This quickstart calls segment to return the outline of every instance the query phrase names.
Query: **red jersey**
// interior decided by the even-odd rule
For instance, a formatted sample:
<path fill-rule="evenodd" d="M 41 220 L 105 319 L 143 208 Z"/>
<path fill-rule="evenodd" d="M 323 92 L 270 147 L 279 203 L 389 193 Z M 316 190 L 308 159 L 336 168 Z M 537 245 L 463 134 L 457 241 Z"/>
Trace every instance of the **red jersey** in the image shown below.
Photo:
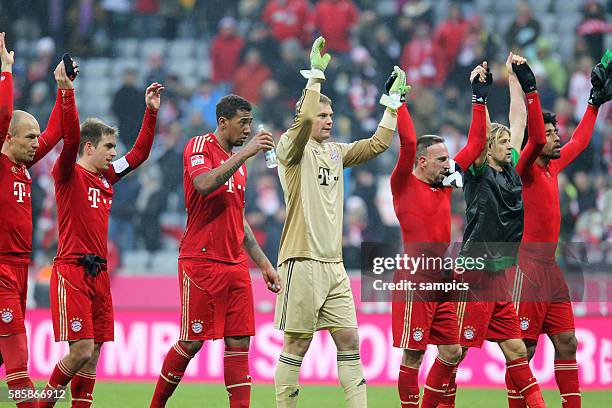
<path fill-rule="evenodd" d="M 46 130 L 39 136 L 39 145 L 34 158 L 31 162 L 22 164 L 13 163 L 6 155 L 0 153 L 0 207 L 2 211 L 0 218 L 0 262 L 4 262 L 22 265 L 29 263 L 32 244 L 32 219 L 31 188 L 32 180 L 27 169 L 37 162 L 56 145 L 62 135 L 62 96 L 59 92 Z M 1 75 L 0 88 L 0 147 L 6 138 L 12 117 L 13 105 L 13 93 L 12 74 L 4 71 Z M 74 103 L 73 92 L 64 98 L 67 105 Z"/>
<path fill-rule="evenodd" d="M 452 188 L 430 185 L 417 178 L 413 173 L 413 169 L 416 158 L 416 136 L 410 115 L 405 104 L 398 111 L 398 131 L 400 139 L 400 150 L 397 164 L 391 176 L 391 188 L 393 196 L 394 209 L 400 223 L 404 243 L 434 243 L 441 244 L 446 248 L 450 242 L 451 209 L 450 203 Z M 478 158 L 486 142 L 486 116 L 484 104 L 473 104 L 473 116 L 466 146 L 453 158 L 464 171 Z"/>
<path fill-rule="evenodd" d="M 350 47 L 349 32 L 351 28 L 359 19 L 359 12 L 354 3 L 350 0 L 342 0 L 336 1 L 322 0 L 316 3 L 314 14 L 314 24 L 319 30 L 326 41 L 326 48 L 331 51 L 346 52 L 350 51 Z"/>
<path fill-rule="evenodd" d="M 302 42 L 308 37 L 308 32 L 305 28 L 309 19 L 309 5 L 307 1 L 303 0 L 292 0 L 286 1 L 270 0 L 262 12 L 262 20 L 271 27 L 272 36 L 280 42 L 292 38 L 296 38 Z"/>
<path fill-rule="evenodd" d="M 542 254 L 540 250 L 538 256 L 547 256 L 554 259 L 554 254 L 558 240 L 560 228 L 560 207 L 557 176 L 571 162 L 588 146 L 592 135 L 597 116 L 598 109 L 592 105 L 588 105 L 587 109 L 580 123 L 575 130 L 570 141 L 561 148 L 560 159 L 551 160 L 545 168 L 534 162 L 521 176 L 523 184 L 524 216 L 524 230 L 522 242 L 539 243 L 554 243 L 555 246 L 547 246 L 547 254 Z"/>
<path fill-rule="evenodd" d="M 157 112 L 146 108 L 142 127 L 134 146 L 126 155 L 113 162 L 107 170 L 97 173 L 92 172 L 75 163 L 78 152 L 80 134 L 77 120 L 75 129 L 65 135 L 64 147 L 53 168 L 52 173 L 55 183 L 55 190 L 58 212 L 58 226 L 59 232 L 58 251 L 55 261 L 64 262 L 77 262 L 84 254 L 94 254 L 104 258 L 107 256 L 108 225 L 113 195 L 112 185 L 141 164 L 148 157 L 153 141 Z"/>
<path fill-rule="evenodd" d="M 245 194 L 247 178 L 247 171 L 245 163 L 234 173 L 226 183 L 206 196 L 201 195 L 193 186 L 193 180 L 199 175 L 218 167 L 226 161 L 231 155 L 222 148 L 214 134 L 208 134 L 190 139 L 185 148 L 183 157 L 184 175 L 184 191 L 187 214 L 187 226 L 180 245 L 179 259 L 201 260 L 205 259 L 234 264 L 246 261 L 246 257 L 243 251 L 244 231 L 243 213 L 245 205 Z"/>

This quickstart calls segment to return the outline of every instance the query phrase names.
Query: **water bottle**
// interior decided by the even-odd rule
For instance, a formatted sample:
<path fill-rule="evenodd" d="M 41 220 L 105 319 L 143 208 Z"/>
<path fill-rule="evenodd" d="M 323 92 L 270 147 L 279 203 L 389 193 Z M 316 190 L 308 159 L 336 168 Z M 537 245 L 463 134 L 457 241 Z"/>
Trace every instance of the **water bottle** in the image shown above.
<path fill-rule="evenodd" d="M 264 152 L 265 156 L 265 160 L 267 168 L 276 168 L 278 165 L 277 157 L 274 149 L 271 149 Z M 265 125 L 261 124 L 258 127 L 258 132 L 264 131 L 264 126 Z"/>

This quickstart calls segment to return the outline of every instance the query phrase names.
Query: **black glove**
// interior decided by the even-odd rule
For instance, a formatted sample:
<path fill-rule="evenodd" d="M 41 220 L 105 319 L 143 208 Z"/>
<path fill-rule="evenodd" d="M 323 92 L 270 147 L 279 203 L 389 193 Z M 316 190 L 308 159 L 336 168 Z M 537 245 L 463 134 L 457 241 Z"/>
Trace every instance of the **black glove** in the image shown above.
<path fill-rule="evenodd" d="M 612 64 L 608 65 L 607 69 L 599 62 L 593 69 L 591 73 L 591 81 L 592 87 L 588 103 L 598 108 L 604 103 L 612 99 Z"/>
<path fill-rule="evenodd" d="M 485 82 L 480 82 L 480 76 L 476 75 L 472 81 L 472 103 L 486 104 L 488 93 L 492 84 L 492 75 L 487 67 L 487 71 L 485 77 Z"/>
<path fill-rule="evenodd" d="M 96 277 L 102 269 L 102 264 L 106 264 L 107 260 L 97 255 L 93 254 L 86 254 L 78 261 L 83 265 L 84 265 L 86 270 L 86 274 L 92 277 Z"/>
<path fill-rule="evenodd" d="M 513 71 L 516 75 L 524 93 L 527 94 L 533 92 L 537 90 L 536 84 L 536 80 L 535 76 L 530 68 L 527 63 L 522 64 L 518 64 L 512 63 L 512 67 Z"/>
<path fill-rule="evenodd" d="M 391 87 L 397 77 L 397 75 L 394 71 L 388 78 L 385 83 L 385 90 L 387 94 L 388 95 L 389 95 Z M 406 99 L 405 100 L 406 95 L 405 92 L 401 94 L 400 98 L 400 102 L 404 103 Z"/>
<path fill-rule="evenodd" d="M 78 66 L 67 52 L 62 57 L 64 64 L 67 76 L 72 81 L 74 81 L 79 72 Z"/>

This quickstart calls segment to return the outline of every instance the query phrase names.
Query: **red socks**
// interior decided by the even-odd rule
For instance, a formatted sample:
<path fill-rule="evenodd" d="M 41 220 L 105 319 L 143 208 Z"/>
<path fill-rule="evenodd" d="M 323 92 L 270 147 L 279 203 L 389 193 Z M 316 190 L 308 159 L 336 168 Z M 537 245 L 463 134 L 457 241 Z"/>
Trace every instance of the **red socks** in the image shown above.
<path fill-rule="evenodd" d="M 428 374 L 424 388 L 422 403 L 421 408 L 435 408 L 440 400 L 446 392 L 449 385 L 453 370 L 458 366 L 455 364 L 449 363 L 443 360 L 438 356 L 435 360 Z"/>
<path fill-rule="evenodd" d="M 581 397 L 577 364 L 575 359 L 570 360 L 555 360 L 554 364 L 555 376 L 556 381 L 561 395 L 563 408 L 581 408 Z"/>
<path fill-rule="evenodd" d="M 55 389 L 63 389 L 70 381 L 76 374 L 68 369 L 64 364 L 61 359 L 56 365 L 48 382 L 44 390 Z M 43 402 L 44 401 L 39 402 L 39 408 L 49 408 L 54 407 L 55 401 L 47 400 L 49 401 Z"/>
<path fill-rule="evenodd" d="M 402 408 L 413 408 L 418 407 L 420 393 L 418 383 L 418 376 L 419 370 L 408 366 L 400 365 L 400 370 L 398 378 L 398 388 L 401 405 Z"/>
<path fill-rule="evenodd" d="M 34 390 L 34 386 L 29 377 L 27 371 L 27 367 L 22 367 L 14 369 L 6 369 L 6 380 L 9 390 Z M 14 400 L 17 407 L 22 408 L 35 408 L 38 406 L 36 400 L 34 399 L 19 398 Z"/>
<path fill-rule="evenodd" d="M 509 408 L 526 408 L 524 400 L 519 391 L 519 390 L 512 380 L 510 376 L 508 369 L 505 375 L 505 379 L 507 391 L 508 405 Z"/>
<path fill-rule="evenodd" d="M 546 406 L 542 397 L 540 389 L 536 379 L 533 375 L 529 366 L 527 358 L 523 357 L 506 363 L 507 367 L 507 372 L 511 379 L 518 389 L 526 404 L 531 408 L 539 408 Z"/>
<path fill-rule="evenodd" d="M 224 379 L 229 398 L 230 408 L 248 408 L 250 404 L 251 380 L 249 373 L 249 348 L 226 347 L 224 355 Z"/>
<path fill-rule="evenodd" d="M 96 377 L 95 373 L 80 371 L 72 379 L 71 384 L 72 404 L 72 408 L 89 408 L 93 401 L 93 391 Z"/>
<path fill-rule="evenodd" d="M 172 394 L 180 382 L 189 363 L 193 356 L 186 351 L 179 340 L 169 350 L 164 361 L 158 381 L 150 404 L 150 408 L 164 407 L 168 399 Z"/>
<path fill-rule="evenodd" d="M 456 378 L 458 367 L 459 366 L 455 366 L 452 371 L 446 391 L 440 399 L 438 404 L 438 408 L 454 408 L 455 406 L 456 388 L 457 390 L 456 382 Z"/>

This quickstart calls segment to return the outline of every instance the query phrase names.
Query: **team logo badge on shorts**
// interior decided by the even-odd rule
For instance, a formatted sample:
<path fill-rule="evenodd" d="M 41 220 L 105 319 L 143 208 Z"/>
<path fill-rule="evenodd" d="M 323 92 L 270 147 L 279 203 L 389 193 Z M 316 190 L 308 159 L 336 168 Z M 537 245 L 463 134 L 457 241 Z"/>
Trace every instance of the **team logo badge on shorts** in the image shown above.
<path fill-rule="evenodd" d="M 529 327 L 530 323 L 530 319 L 529 319 L 525 317 L 520 319 L 520 329 L 523 331 L 527 330 Z"/>
<path fill-rule="evenodd" d="M 463 333 L 465 339 L 470 340 L 472 340 L 475 336 L 475 329 L 471 326 L 466 326 Z"/>
<path fill-rule="evenodd" d="M 413 330 L 413 339 L 418 342 L 419 342 L 423 339 L 424 333 L 423 334 L 423 329 L 419 327 L 418 327 Z"/>
<path fill-rule="evenodd" d="M 6 308 L 1 310 L 1 318 L 3 323 L 7 324 L 12 322 L 13 320 L 13 313 L 11 309 Z"/>
<path fill-rule="evenodd" d="M 192 331 L 196 334 L 200 334 L 203 330 L 203 322 L 199 320 L 194 320 L 191 325 Z"/>
<path fill-rule="evenodd" d="M 78 318 L 72 318 L 70 323 L 71 329 L 73 332 L 77 332 L 77 333 L 81 331 L 83 326 L 82 323 L 82 319 Z"/>

